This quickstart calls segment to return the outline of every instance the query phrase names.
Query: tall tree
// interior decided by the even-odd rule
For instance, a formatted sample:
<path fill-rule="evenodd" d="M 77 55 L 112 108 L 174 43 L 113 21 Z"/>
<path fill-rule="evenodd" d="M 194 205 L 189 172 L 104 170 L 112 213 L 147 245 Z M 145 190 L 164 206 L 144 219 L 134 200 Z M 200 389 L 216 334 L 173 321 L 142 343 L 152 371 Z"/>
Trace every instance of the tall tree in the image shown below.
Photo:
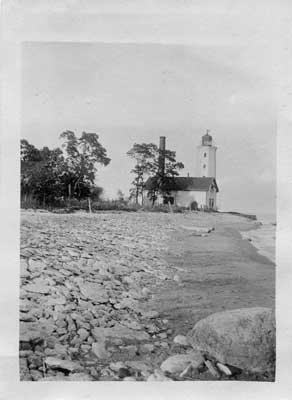
<path fill-rule="evenodd" d="M 152 188 L 149 192 L 148 195 L 154 205 L 159 193 L 166 198 L 170 194 L 168 189 L 175 176 L 179 174 L 180 169 L 184 168 L 184 164 L 176 161 L 176 152 L 169 150 L 165 150 L 163 155 L 160 154 L 160 151 L 156 145 L 152 143 L 146 144 L 147 143 L 137 144 L 136 142 L 127 154 L 133 159 L 137 161 L 134 167 L 131 171 L 134 175 L 134 179 L 132 182 L 133 187 L 130 191 L 131 197 L 135 199 L 136 203 L 138 203 L 140 198 L 143 204 L 143 195 L 145 188 L 146 179 L 151 176 L 152 180 Z M 159 159 L 162 155 L 165 159 L 165 167 L 162 172 L 159 166 Z"/>
<path fill-rule="evenodd" d="M 151 188 L 148 192 L 148 197 L 152 202 L 153 206 L 159 195 L 160 194 L 167 203 L 169 200 L 170 192 L 170 188 L 173 186 L 174 178 L 179 175 L 179 170 L 184 169 L 184 163 L 176 161 L 176 152 L 166 149 L 164 152 L 165 164 L 164 169 L 162 172 L 159 166 L 159 156 L 161 156 L 158 149 L 157 155 L 154 161 L 154 166 L 155 172 L 152 176 L 151 184 Z"/>
<path fill-rule="evenodd" d="M 83 132 L 80 138 L 76 137 L 74 132 L 70 131 L 65 131 L 59 137 L 64 141 L 62 146 L 64 150 L 66 163 L 65 179 L 68 190 L 68 197 L 75 196 L 79 199 L 83 197 L 87 191 L 88 197 L 93 186 L 97 170 L 97 163 L 105 166 L 109 164 L 110 160 L 107 156 L 106 150 L 99 141 L 99 136 L 94 133 L 89 133 Z"/>
<path fill-rule="evenodd" d="M 134 178 L 132 182 L 133 187 L 130 190 L 130 198 L 133 198 L 138 205 L 140 199 L 143 205 L 143 195 L 147 176 L 154 173 L 156 169 L 156 160 L 158 152 L 158 149 L 156 145 L 152 143 L 145 143 L 139 144 L 135 143 L 131 149 L 126 154 L 136 161 L 134 168 L 130 171 L 134 174 Z"/>

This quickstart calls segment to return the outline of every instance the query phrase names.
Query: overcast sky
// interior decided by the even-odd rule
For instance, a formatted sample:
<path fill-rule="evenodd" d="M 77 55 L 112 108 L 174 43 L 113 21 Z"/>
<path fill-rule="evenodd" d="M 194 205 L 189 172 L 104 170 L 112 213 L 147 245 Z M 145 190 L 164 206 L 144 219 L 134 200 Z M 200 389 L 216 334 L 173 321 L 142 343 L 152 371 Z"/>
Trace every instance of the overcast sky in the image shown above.
<path fill-rule="evenodd" d="M 166 135 L 167 148 L 177 151 L 177 159 L 185 164 L 185 170 L 180 174 L 195 176 L 196 148 L 206 130 L 210 130 L 217 146 L 217 180 L 220 192 L 218 199 L 220 209 L 253 212 L 273 212 L 275 207 L 276 145 L 276 116 L 274 91 L 256 68 L 251 67 L 256 64 L 256 53 L 247 51 L 246 47 L 225 45 L 215 46 L 209 45 L 201 46 L 182 44 L 130 43 L 27 43 L 23 47 L 22 137 L 38 147 L 45 146 L 53 147 L 60 146 L 59 136 L 62 131 L 69 129 L 79 135 L 84 131 L 98 133 L 112 160 L 108 167 L 99 169 L 97 183 L 103 186 L 107 196 L 114 197 L 119 188 L 127 195 L 130 186 L 132 162 L 125 154 L 135 142 L 153 142 L 158 144 L 160 135 Z"/>

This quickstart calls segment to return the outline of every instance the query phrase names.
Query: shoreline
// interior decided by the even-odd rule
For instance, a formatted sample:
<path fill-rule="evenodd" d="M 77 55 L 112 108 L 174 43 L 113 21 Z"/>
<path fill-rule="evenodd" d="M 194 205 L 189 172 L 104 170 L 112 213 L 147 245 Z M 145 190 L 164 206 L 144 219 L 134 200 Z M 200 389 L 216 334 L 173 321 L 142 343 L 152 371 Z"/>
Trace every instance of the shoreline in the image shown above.
<path fill-rule="evenodd" d="M 57 346 L 48 348 L 45 341 L 39 348 L 37 355 L 39 362 L 50 362 L 52 357 L 61 356 L 58 349 L 62 349 L 62 356 L 71 363 L 76 363 L 84 375 L 84 380 L 123 380 L 111 366 L 117 362 L 130 362 L 131 368 L 139 368 L 142 362 L 146 370 L 144 375 L 135 376 L 137 380 L 144 380 L 170 356 L 185 351 L 173 342 L 177 335 L 187 335 L 196 323 L 207 316 L 220 311 L 242 308 L 261 307 L 275 308 L 275 266 L 264 257 L 260 255 L 252 244 L 241 237 L 240 231 L 248 231 L 256 226 L 255 222 L 239 216 L 211 213 L 173 214 L 144 212 L 140 213 L 69 214 L 59 214 L 22 212 L 21 217 L 21 243 L 20 338 L 21 380 L 67 380 L 67 376 L 61 375 L 52 368 L 42 374 L 30 360 L 35 355 L 33 347 L 28 347 L 31 335 L 38 335 L 39 329 L 49 332 Z M 99 349 L 105 357 L 96 364 L 96 356 L 91 350 L 99 332 L 106 335 L 107 347 Z M 238 380 L 272 380 L 271 376 L 247 375 L 244 370 Z M 203 373 L 192 380 L 213 380 L 212 376 Z M 97 365 L 93 370 L 90 363 Z M 196 229 L 204 233 L 198 235 Z M 85 335 L 89 340 L 79 337 Z"/>
<path fill-rule="evenodd" d="M 258 253 L 260 255 L 266 258 L 275 265 L 276 263 L 276 249 L 275 240 L 276 230 L 272 223 L 266 224 L 262 223 L 262 225 L 251 229 L 247 231 L 240 232 L 243 239 L 247 241 L 254 246 Z"/>
<path fill-rule="evenodd" d="M 176 266 L 180 279 L 178 284 L 167 284 L 156 293 L 158 297 L 156 300 L 165 316 L 173 321 L 173 329 L 177 324 L 178 319 L 182 325 L 184 333 L 191 329 L 195 322 L 215 312 L 231 309 L 261 306 L 275 308 L 275 264 L 266 257 L 260 254 L 255 246 L 241 235 L 242 230 L 247 232 L 255 228 L 255 223 L 242 217 L 234 216 L 224 217 L 214 214 L 205 219 L 196 219 L 192 222 L 204 226 L 214 223 L 216 229 L 207 237 L 195 237 L 191 235 L 186 235 L 178 230 L 173 233 L 166 258 L 168 263 Z M 177 303 L 177 298 L 183 300 L 181 305 Z"/>

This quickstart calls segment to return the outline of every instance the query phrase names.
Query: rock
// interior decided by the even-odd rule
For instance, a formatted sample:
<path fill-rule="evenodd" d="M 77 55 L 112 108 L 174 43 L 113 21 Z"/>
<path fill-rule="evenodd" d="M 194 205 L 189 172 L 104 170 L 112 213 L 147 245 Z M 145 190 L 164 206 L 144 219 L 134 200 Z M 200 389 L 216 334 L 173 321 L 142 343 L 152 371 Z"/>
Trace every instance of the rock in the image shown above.
<path fill-rule="evenodd" d="M 153 374 L 150 375 L 147 379 L 147 381 L 171 381 L 173 380 L 167 377 L 160 371 L 159 370 L 155 370 Z"/>
<path fill-rule="evenodd" d="M 174 343 L 177 344 L 181 345 L 182 346 L 188 346 L 189 344 L 189 342 L 186 336 L 181 335 L 177 335 L 173 340 Z"/>
<path fill-rule="evenodd" d="M 35 284 L 33 283 L 25 285 L 24 284 L 23 289 L 24 289 L 29 292 L 37 293 L 42 294 L 48 294 L 51 290 L 50 286 L 43 284 L 37 283 Z"/>
<path fill-rule="evenodd" d="M 55 353 L 56 354 L 59 356 L 62 355 L 67 355 L 67 350 L 66 346 L 62 345 L 58 343 L 56 343 L 54 347 Z"/>
<path fill-rule="evenodd" d="M 142 327 L 138 322 L 133 320 L 134 321 L 129 321 L 125 320 L 127 321 L 121 321 L 121 323 L 122 325 L 127 327 L 133 330 L 141 330 L 142 328 Z"/>
<path fill-rule="evenodd" d="M 213 227 L 196 227 L 184 226 L 182 225 L 181 227 L 189 231 L 193 231 L 194 233 L 201 234 L 206 234 L 211 232 L 215 230 L 215 228 Z"/>
<path fill-rule="evenodd" d="M 126 368 L 126 364 L 124 362 L 120 361 L 116 362 L 114 362 L 110 363 L 109 368 L 110 366 L 110 369 L 116 372 L 120 369 L 122 368 Z"/>
<path fill-rule="evenodd" d="M 24 278 L 28 278 L 30 277 L 30 273 L 28 271 L 27 266 L 28 268 L 27 263 L 25 259 L 21 259 L 20 262 L 20 277 L 26 279 Z"/>
<path fill-rule="evenodd" d="M 99 284 L 91 283 L 87 282 L 89 283 L 83 283 L 79 285 L 80 289 L 80 291 L 85 298 L 93 301 L 97 303 L 107 303 L 109 300 L 108 296 L 105 290 Z"/>
<path fill-rule="evenodd" d="M 159 315 L 160 314 L 156 311 L 144 311 L 146 312 L 141 312 L 143 318 L 152 319 L 157 318 Z"/>
<path fill-rule="evenodd" d="M 189 364 L 185 369 L 185 370 L 178 376 L 182 379 L 187 377 L 191 375 L 192 371 L 195 368 L 191 365 L 193 364 Z"/>
<path fill-rule="evenodd" d="M 133 358 L 137 353 L 138 349 L 135 345 L 127 345 L 129 346 L 124 346 L 120 349 L 124 352 L 127 352 L 129 358 Z"/>
<path fill-rule="evenodd" d="M 216 378 L 220 378 L 220 374 L 216 368 L 211 361 L 207 360 L 206 359 L 205 364 L 207 367 L 212 376 Z"/>
<path fill-rule="evenodd" d="M 40 371 L 31 369 L 30 372 L 31 376 L 33 381 L 38 381 L 42 379 L 43 378 L 43 374 Z"/>
<path fill-rule="evenodd" d="M 142 291 L 143 295 L 145 296 L 149 296 L 151 292 L 148 288 L 144 287 L 143 286 Z"/>
<path fill-rule="evenodd" d="M 67 377 L 66 378 L 67 381 L 93 381 L 94 379 L 91 375 L 84 373 L 74 373 L 72 374 L 71 374 Z"/>
<path fill-rule="evenodd" d="M 140 310 L 140 306 L 138 301 L 132 299 L 126 298 L 119 303 L 115 304 L 114 308 L 115 307 L 117 309 L 121 309 L 128 308 L 134 311 L 139 312 Z"/>
<path fill-rule="evenodd" d="M 100 343 L 94 342 L 96 343 L 92 343 L 92 352 L 100 359 L 105 359 L 109 357 L 110 355 L 110 353 L 106 350 L 105 345 L 103 342 L 98 342 Z"/>
<path fill-rule="evenodd" d="M 63 296 L 59 296 L 61 297 L 54 297 L 49 299 L 47 303 L 49 306 L 52 305 L 54 306 L 59 305 L 65 305 L 67 302 L 66 298 Z"/>
<path fill-rule="evenodd" d="M 75 250 L 68 248 L 66 249 L 68 254 L 72 257 L 77 257 L 79 256 L 79 252 L 75 251 Z"/>
<path fill-rule="evenodd" d="M 98 341 L 100 341 L 100 339 L 105 340 L 116 339 L 123 339 L 124 341 L 133 342 L 147 340 L 149 340 L 149 336 L 146 332 L 140 331 L 135 331 L 125 327 L 121 325 L 115 325 L 114 327 L 110 328 L 103 328 L 99 327 L 95 328 L 91 331 L 92 336 Z"/>
<path fill-rule="evenodd" d="M 56 356 L 60 355 L 55 349 L 47 348 L 44 349 L 44 354 L 47 356 Z"/>
<path fill-rule="evenodd" d="M 193 347 L 213 357 L 222 364 L 228 364 L 248 371 L 261 372 L 265 372 L 274 369 L 275 363 L 275 322 L 274 315 L 271 309 L 258 307 L 254 308 L 239 309 L 215 313 L 200 321 L 193 328 L 190 335 L 190 340 Z"/>
<path fill-rule="evenodd" d="M 36 321 L 36 318 L 29 313 L 24 313 L 20 312 L 19 315 L 19 320 L 25 322 L 32 322 Z"/>
<path fill-rule="evenodd" d="M 43 261 L 39 260 L 29 259 L 28 268 L 32 273 L 37 272 L 42 272 L 46 265 Z"/>
<path fill-rule="evenodd" d="M 152 368 L 151 366 L 142 361 L 127 361 L 126 364 L 127 366 L 132 368 L 135 370 L 141 371 L 144 376 L 148 376 Z"/>
<path fill-rule="evenodd" d="M 20 343 L 20 348 L 23 350 L 28 350 L 27 348 L 23 348 L 24 343 L 36 344 L 42 342 L 44 338 L 43 337 L 42 333 L 38 330 L 33 328 L 32 327 L 30 323 L 20 323 L 20 339 L 19 337 Z"/>
<path fill-rule="evenodd" d="M 89 345 L 83 345 L 81 344 L 80 348 L 82 352 L 86 353 L 90 351 L 89 350 L 91 349 L 91 346 Z"/>
<path fill-rule="evenodd" d="M 126 368 L 122 368 L 120 369 L 119 369 L 117 373 L 118 373 L 118 377 L 121 379 L 124 379 L 125 377 L 129 377 L 131 376 L 131 372 L 130 369 Z"/>
<path fill-rule="evenodd" d="M 217 363 L 216 365 L 218 369 L 226 375 L 229 376 L 233 375 L 232 374 L 231 370 L 225 365 L 220 363 Z"/>
<path fill-rule="evenodd" d="M 163 372 L 176 373 L 180 373 L 184 371 L 187 366 L 191 364 L 194 368 L 197 368 L 204 363 L 204 360 L 202 356 L 199 352 L 191 352 L 193 353 L 184 354 L 180 354 L 174 355 L 170 357 L 163 362 L 160 367 Z"/>
<path fill-rule="evenodd" d="M 30 302 L 28 301 L 23 300 L 20 302 L 19 309 L 22 312 L 29 312 L 31 310 L 32 306 Z"/>
<path fill-rule="evenodd" d="M 140 351 L 143 353 L 153 352 L 155 348 L 156 347 L 152 344 L 147 343 L 142 345 L 141 344 Z"/>
<path fill-rule="evenodd" d="M 47 367 L 52 369 L 63 370 L 71 372 L 76 372 L 82 370 L 82 369 L 78 363 L 70 361 L 71 360 L 65 360 L 54 357 L 46 357 L 45 359 L 45 363 Z"/>
<path fill-rule="evenodd" d="M 89 333 L 86 329 L 82 328 L 80 328 L 77 332 L 81 340 L 84 341 L 88 338 L 89 334 Z"/>
<path fill-rule="evenodd" d="M 21 371 L 26 372 L 27 372 L 28 368 L 28 363 L 27 358 L 20 358 L 19 361 L 19 367 Z"/>

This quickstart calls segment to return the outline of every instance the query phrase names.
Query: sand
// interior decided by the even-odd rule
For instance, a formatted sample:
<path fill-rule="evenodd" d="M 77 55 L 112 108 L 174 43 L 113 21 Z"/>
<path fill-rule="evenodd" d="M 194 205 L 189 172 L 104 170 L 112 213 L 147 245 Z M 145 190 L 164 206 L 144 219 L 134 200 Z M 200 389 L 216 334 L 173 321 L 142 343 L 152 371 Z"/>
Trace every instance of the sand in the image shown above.
<path fill-rule="evenodd" d="M 185 334 L 199 320 L 214 312 L 245 307 L 261 306 L 275 308 L 275 265 L 267 258 L 259 254 L 257 250 L 247 239 L 243 239 L 239 232 L 255 229 L 255 223 L 245 218 L 224 214 L 198 214 L 185 216 L 177 215 L 170 216 L 176 228 L 170 237 L 166 257 L 168 263 L 178 268 L 179 283 L 167 281 L 155 290 L 155 303 L 157 308 L 169 322 L 175 332 Z M 212 226 L 216 229 L 206 237 L 193 236 L 192 231 L 180 228 L 187 225 L 191 227 L 196 226 L 208 227 Z"/>

